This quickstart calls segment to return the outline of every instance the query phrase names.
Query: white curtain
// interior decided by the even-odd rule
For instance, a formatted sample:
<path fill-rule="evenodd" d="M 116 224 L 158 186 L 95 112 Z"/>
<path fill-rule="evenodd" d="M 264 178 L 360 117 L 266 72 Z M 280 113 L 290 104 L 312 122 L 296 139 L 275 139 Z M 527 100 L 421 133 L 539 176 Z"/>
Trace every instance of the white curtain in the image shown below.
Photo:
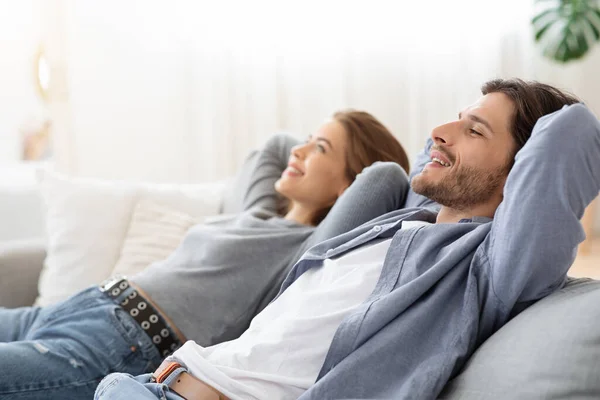
<path fill-rule="evenodd" d="M 479 85 L 489 78 L 515 76 L 538 79 L 575 91 L 594 109 L 600 110 L 600 79 L 594 74 L 600 59 L 598 47 L 583 63 L 563 68 L 541 59 L 533 42 L 530 24 L 533 6 L 529 1 L 431 0 L 422 2 L 396 1 L 201 1 L 67 0 L 63 3 L 66 32 L 59 40 L 64 40 L 70 113 L 62 131 L 55 132 L 61 147 L 57 152 L 57 164 L 71 174 L 114 178 L 177 182 L 220 179 L 233 173 L 249 149 L 259 146 L 273 131 L 288 130 L 303 138 L 336 110 L 349 107 L 367 110 L 383 121 L 413 155 L 434 126 L 450 119 L 479 96 Z"/>

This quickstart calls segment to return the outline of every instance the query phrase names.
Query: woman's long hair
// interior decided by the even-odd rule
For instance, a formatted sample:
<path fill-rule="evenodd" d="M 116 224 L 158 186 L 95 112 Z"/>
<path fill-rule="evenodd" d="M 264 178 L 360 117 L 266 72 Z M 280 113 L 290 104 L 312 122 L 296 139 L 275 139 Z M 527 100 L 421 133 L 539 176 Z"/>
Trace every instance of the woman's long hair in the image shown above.
<path fill-rule="evenodd" d="M 398 163 L 408 174 L 410 168 L 409 159 L 402 145 L 384 125 L 372 115 L 364 111 L 348 110 L 335 112 L 332 118 L 342 125 L 346 133 L 348 144 L 345 157 L 346 165 L 346 174 L 349 182 L 353 182 L 358 174 L 365 168 L 378 161 L 386 161 Z M 320 223 L 330 211 L 330 207 L 319 212 L 315 219 L 316 224 Z"/>
<path fill-rule="evenodd" d="M 354 181 L 355 177 L 366 167 L 377 161 L 388 161 L 398 163 L 408 174 L 410 168 L 409 159 L 404 149 L 398 140 L 394 136 L 382 123 L 369 113 L 363 111 L 349 110 L 337 111 L 332 117 L 341 124 L 346 132 L 348 141 L 348 148 L 346 154 L 347 176 L 351 182 Z"/>

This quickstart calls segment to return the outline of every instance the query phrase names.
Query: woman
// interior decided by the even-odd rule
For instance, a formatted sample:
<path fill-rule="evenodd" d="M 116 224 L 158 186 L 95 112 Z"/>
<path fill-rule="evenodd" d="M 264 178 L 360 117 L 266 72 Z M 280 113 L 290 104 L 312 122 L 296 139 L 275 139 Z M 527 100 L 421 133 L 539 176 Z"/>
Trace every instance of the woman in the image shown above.
<path fill-rule="evenodd" d="M 248 327 L 250 320 L 274 298 L 284 277 L 302 253 L 312 245 L 347 231 L 402 204 L 408 188 L 408 159 L 402 147 L 388 130 L 367 112 L 348 111 L 337 113 L 303 144 L 283 135 L 274 136 L 260 153 L 244 196 L 244 212 L 231 218 L 193 227 L 175 252 L 166 261 L 154 264 L 130 279 L 115 279 L 99 287 L 92 287 L 55 306 L 0 311 L 0 398 L 39 399 L 91 398 L 98 382 L 110 372 L 123 372 L 136 375 L 155 370 L 163 358 L 189 339 L 206 346 L 236 338 Z M 395 165 L 384 164 L 372 167 L 358 176 L 362 169 L 377 161 L 395 161 Z"/>

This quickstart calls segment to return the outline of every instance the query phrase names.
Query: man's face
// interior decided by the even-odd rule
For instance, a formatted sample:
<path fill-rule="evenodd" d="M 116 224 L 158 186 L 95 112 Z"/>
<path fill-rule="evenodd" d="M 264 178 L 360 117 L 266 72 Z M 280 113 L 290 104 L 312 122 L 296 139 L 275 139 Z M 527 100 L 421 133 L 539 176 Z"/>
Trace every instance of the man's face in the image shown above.
<path fill-rule="evenodd" d="M 444 206 L 463 211 L 493 200 L 501 199 L 504 184 L 513 160 L 515 143 L 509 131 L 510 121 L 514 111 L 514 105 L 507 96 L 501 93 L 491 93 L 481 97 L 478 101 L 461 112 L 458 120 L 444 124 L 434 129 L 431 134 L 434 142 L 430 155 L 432 159 L 420 174 L 413 178 L 411 185 L 414 191 L 431 199 Z"/>

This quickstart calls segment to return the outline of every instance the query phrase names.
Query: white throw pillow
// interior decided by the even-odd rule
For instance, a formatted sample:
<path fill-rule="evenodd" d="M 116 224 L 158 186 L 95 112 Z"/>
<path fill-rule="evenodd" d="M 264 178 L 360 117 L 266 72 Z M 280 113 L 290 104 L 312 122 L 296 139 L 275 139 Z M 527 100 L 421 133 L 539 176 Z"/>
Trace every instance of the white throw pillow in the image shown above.
<path fill-rule="evenodd" d="M 39 295 L 35 304 L 44 306 L 58 302 L 93 284 L 98 284 L 110 276 L 120 256 L 123 242 L 129 227 L 134 205 L 139 201 L 150 201 L 175 209 L 199 219 L 219 213 L 224 183 L 188 184 L 183 185 L 130 183 L 81 178 L 72 178 L 42 169 L 38 175 L 43 202 L 46 210 L 47 255 L 38 285 Z"/>
<path fill-rule="evenodd" d="M 135 206 L 127 234 L 123 243 L 119 259 L 111 275 L 119 275 L 131 276 L 141 271 L 151 264 L 165 259 L 178 247 L 189 228 L 202 221 L 188 214 L 175 209 L 146 200 L 142 200 Z"/>

